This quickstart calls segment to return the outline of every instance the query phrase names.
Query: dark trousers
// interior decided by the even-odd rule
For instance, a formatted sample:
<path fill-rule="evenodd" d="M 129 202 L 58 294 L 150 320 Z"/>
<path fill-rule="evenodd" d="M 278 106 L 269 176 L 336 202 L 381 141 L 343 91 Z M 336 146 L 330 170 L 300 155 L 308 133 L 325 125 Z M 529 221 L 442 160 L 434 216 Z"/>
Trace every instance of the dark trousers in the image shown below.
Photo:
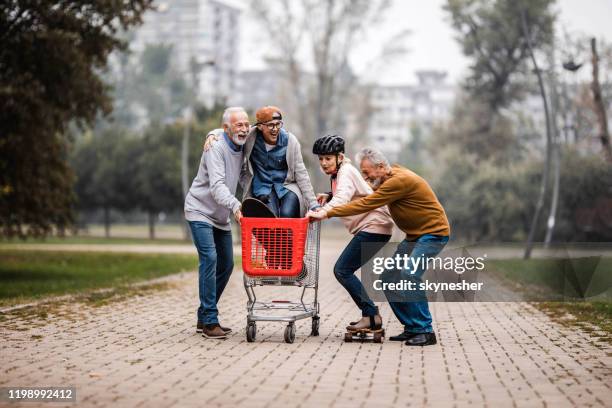
<path fill-rule="evenodd" d="M 267 252 L 266 261 L 269 267 L 276 269 L 291 269 L 292 265 L 291 258 L 293 247 L 293 237 L 290 230 L 288 236 L 286 231 L 274 230 L 269 239 L 262 242 L 267 242 L 264 246 Z M 291 191 L 287 191 L 283 197 L 279 198 L 274 188 L 272 188 L 267 205 L 270 210 L 279 218 L 300 218 L 300 204 L 297 195 Z"/>
<path fill-rule="evenodd" d="M 355 303 L 361 311 L 363 316 L 373 316 L 377 314 L 377 308 L 367 294 L 360 280 L 355 276 L 355 272 L 360 268 L 382 248 L 390 239 L 391 235 L 372 233 L 361 231 L 354 236 L 342 253 L 338 259 L 334 267 L 334 274 L 339 283 L 345 288 Z"/>
<path fill-rule="evenodd" d="M 276 216 L 282 218 L 300 218 L 300 206 L 299 199 L 296 194 L 288 190 L 282 198 L 279 198 L 274 188 L 272 188 L 267 205 Z"/>

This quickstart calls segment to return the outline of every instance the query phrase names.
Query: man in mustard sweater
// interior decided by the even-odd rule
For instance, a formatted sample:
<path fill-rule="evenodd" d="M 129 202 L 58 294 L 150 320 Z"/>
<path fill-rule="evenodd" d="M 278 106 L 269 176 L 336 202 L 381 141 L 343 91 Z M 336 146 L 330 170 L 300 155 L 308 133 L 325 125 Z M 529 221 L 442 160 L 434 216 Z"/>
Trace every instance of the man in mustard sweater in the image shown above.
<path fill-rule="evenodd" d="M 407 236 L 399 245 L 394 257 L 408 255 L 412 258 L 434 258 L 443 248 L 449 240 L 450 228 L 445 212 L 432 189 L 425 180 L 413 172 L 398 165 L 390 166 L 388 161 L 382 153 L 372 148 L 364 148 L 359 153 L 356 160 L 366 181 L 372 186 L 374 193 L 349 203 L 329 210 L 309 211 L 308 216 L 318 219 L 351 216 L 368 212 L 380 207 L 387 205 L 394 222 Z M 399 296 L 385 292 L 390 305 L 397 318 L 404 326 L 404 332 L 389 339 L 393 341 L 406 341 L 406 345 L 421 346 L 436 344 L 437 340 L 432 325 L 432 320 L 425 294 L 419 291 L 409 294 L 409 300 L 404 296 Z M 393 275 L 416 282 L 417 287 L 425 270 L 420 262 L 414 270 L 406 269 L 397 272 Z M 388 272 L 382 278 L 391 276 Z"/>

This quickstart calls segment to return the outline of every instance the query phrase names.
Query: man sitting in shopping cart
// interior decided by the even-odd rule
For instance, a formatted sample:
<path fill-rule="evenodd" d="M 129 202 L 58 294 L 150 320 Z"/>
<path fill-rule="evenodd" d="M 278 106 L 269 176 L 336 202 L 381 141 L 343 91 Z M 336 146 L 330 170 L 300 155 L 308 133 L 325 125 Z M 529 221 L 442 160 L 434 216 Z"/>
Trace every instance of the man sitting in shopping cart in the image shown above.
<path fill-rule="evenodd" d="M 229 215 L 233 214 L 238 223 L 242 218 L 240 202 L 235 196 L 242 166 L 244 150 L 243 146 L 248 139 L 250 125 L 247 113 L 240 107 L 226 108 L 223 114 L 222 140 L 203 153 L 197 174 L 185 199 L 184 212 L 192 233 L 193 240 L 199 254 L 199 295 L 200 303 L 197 313 L 197 332 L 201 331 L 206 338 L 225 338 L 231 329 L 223 327 L 219 324 L 217 304 L 233 270 L 233 249 Z"/>
<path fill-rule="evenodd" d="M 450 228 L 444 209 L 431 188 L 425 180 L 410 170 L 398 165 L 391 166 L 383 154 L 374 148 L 364 148 L 359 153 L 356 160 L 364 177 L 374 189 L 373 193 L 357 200 L 327 210 L 311 211 L 306 215 L 316 219 L 353 216 L 365 213 L 387 205 L 394 222 L 407 236 L 399 245 L 393 258 L 409 255 L 410 259 L 408 265 L 419 265 L 413 270 L 388 271 L 386 275 L 395 278 L 405 276 L 415 282 L 417 287 L 425 270 L 422 262 L 415 262 L 420 258 L 434 258 L 443 248 L 449 240 Z M 399 335 L 390 337 L 391 341 L 406 341 L 406 345 L 421 346 L 436 344 L 437 340 L 432 325 L 432 320 L 425 294 L 417 291 L 406 302 L 403 296 L 397 297 L 387 292 L 385 294 L 394 313 L 404 327 L 404 332 Z"/>
<path fill-rule="evenodd" d="M 244 159 L 240 183 L 245 187 L 244 193 L 245 197 L 254 197 L 265 203 L 277 217 L 288 218 L 295 218 L 304 216 L 307 210 L 319 207 L 310 179 L 303 160 L 300 144 L 297 137 L 283 127 L 283 118 L 281 110 L 274 106 L 264 106 L 256 111 L 256 125 L 251 129 L 249 137 L 244 147 Z M 223 129 L 217 129 L 209 133 L 204 148 L 205 152 L 213 144 L 219 142 L 222 136 Z"/>

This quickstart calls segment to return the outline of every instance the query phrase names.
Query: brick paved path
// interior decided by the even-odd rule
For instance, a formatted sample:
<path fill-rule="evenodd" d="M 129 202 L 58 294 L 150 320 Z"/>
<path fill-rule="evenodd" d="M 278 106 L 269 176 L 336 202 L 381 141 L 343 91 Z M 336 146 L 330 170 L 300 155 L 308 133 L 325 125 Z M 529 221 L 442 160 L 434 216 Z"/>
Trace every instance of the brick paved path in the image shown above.
<path fill-rule="evenodd" d="M 240 272 L 235 272 L 220 305 L 222 323 L 235 329 L 226 341 L 206 340 L 194 331 L 194 312 L 197 297 L 195 272 L 172 279 L 175 284 L 172 288 L 100 307 L 72 306 L 33 325 L 19 316 L 6 315 L 1 323 L 0 386 L 77 386 L 78 406 L 202 407 L 227 406 L 315 407 L 336 406 L 366 407 L 405 406 L 612 406 L 612 350 L 590 335 L 560 326 L 528 304 L 510 303 L 433 303 L 434 324 L 439 337 L 439 345 L 422 348 L 412 348 L 393 342 L 378 344 L 343 343 L 343 326 L 359 315 L 349 297 L 332 276 L 331 268 L 340 248 L 337 244 L 326 242 L 322 245 L 321 310 L 321 337 L 308 337 L 310 321 L 298 322 L 295 344 L 283 343 L 283 324 L 259 322 L 257 342 L 247 343 L 244 335 L 246 298 Z M 401 328 L 386 304 L 381 307 L 388 334 L 399 332 Z M 271 297 L 282 298 L 284 289 L 267 287 Z"/>

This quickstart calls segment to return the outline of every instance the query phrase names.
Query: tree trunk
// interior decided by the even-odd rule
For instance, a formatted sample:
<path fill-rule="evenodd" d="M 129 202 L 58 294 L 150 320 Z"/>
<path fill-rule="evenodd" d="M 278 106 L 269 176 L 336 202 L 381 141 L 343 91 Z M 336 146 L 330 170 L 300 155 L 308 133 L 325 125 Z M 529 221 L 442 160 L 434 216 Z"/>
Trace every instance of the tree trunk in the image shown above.
<path fill-rule="evenodd" d="M 190 115 L 191 111 L 191 107 L 188 107 L 190 111 L 186 114 L 186 118 L 184 126 L 181 150 L 181 177 L 183 197 L 184 199 L 186 197 L 188 192 L 189 186 L 189 169 L 188 162 L 189 144 L 191 125 Z M 189 237 L 187 224 L 183 222 L 182 226 L 183 234 L 183 238 L 188 241 Z"/>
<path fill-rule="evenodd" d="M 559 97 L 557 87 L 556 64 L 555 51 L 553 47 L 550 59 L 553 67 L 550 77 L 551 101 L 551 122 L 553 133 L 553 186 L 552 196 L 544 244 L 545 248 L 549 248 L 552 240 L 556 223 L 560 184 L 561 150 L 561 137 L 558 130 L 557 119 L 559 110 Z"/>
<path fill-rule="evenodd" d="M 596 39 L 592 37 L 591 42 L 593 73 L 593 79 L 591 87 L 593 93 L 595 112 L 596 113 L 599 127 L 599 137 L 602 145 L 604 156 L 608 162 L 612 163 L 612 148 L 610 144 L 610 138 L 608 128 L 606 112 L 598 76 L 599 74 L 599 58 L 596 47 Z"/>
<path fill-rule="evenodd" d="M 110 238 L 110 230 L 111 226 L 110 217 L 110 209 L 107 205 L 104 208 L 104 222 L 105 234 L 105 238 Z"/>
<path fill-rule="evenodd" d="M 524 259 L 529 259 L 533 248 L 533 242 L 541 214 L 544 204 L 545 195 L 548 190 L 551 159 L 552 141 L 552 133 L 550 123 L 550 117 L 545 89 L 541 73 L 537 63 L 531 41 L 530 33 L 527 24 L 526 14 L 524 9 L 521 14 L 521 18 L 523 33 L 526 39 L 529 52 L 537 77 L 544 108 L 546 123 L 546 144 L 545 165 L 542 178 L 539 195 L 526 244 L 524 255 Z"/>
<path fill-rule="evenodd" d="M 149 235 L 149 239 L 154 240 L 155 238 L 155 213 L 154 213 L 150 211 L 148 214 Z"/>

